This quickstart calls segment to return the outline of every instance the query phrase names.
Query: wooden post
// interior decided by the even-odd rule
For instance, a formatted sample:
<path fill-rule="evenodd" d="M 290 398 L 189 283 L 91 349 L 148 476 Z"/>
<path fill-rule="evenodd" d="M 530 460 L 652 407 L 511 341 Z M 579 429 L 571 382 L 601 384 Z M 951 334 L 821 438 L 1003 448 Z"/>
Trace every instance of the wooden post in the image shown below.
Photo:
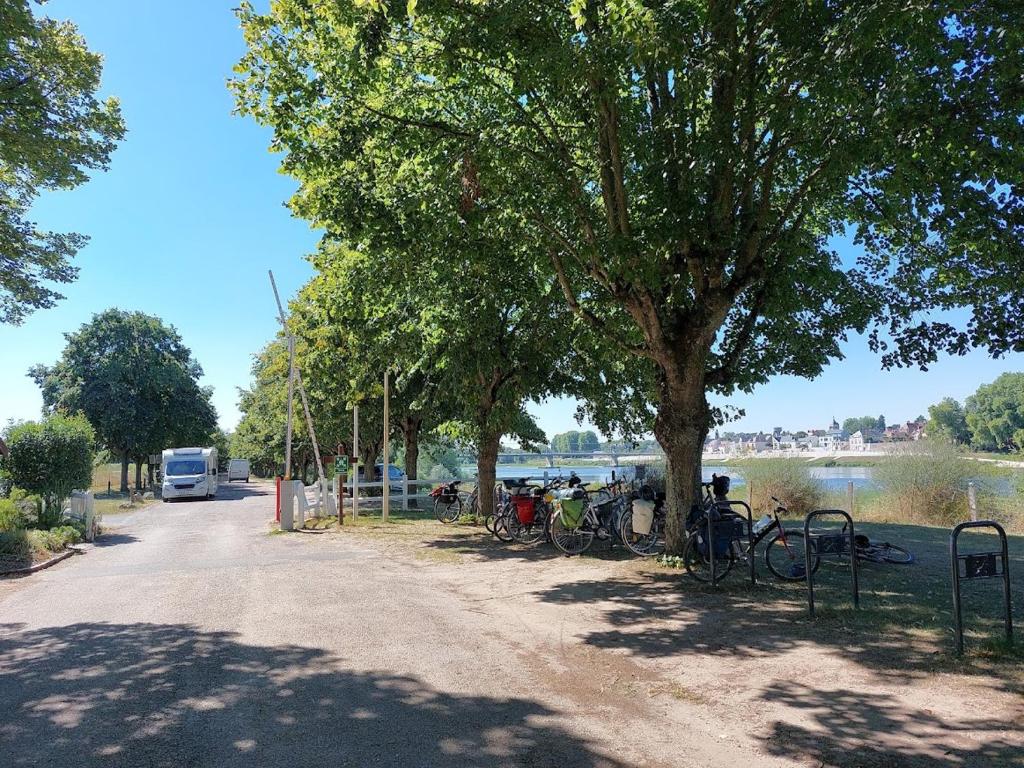
<path fill-rule="evenodd" d="M 405 475 L 402 480 L 403 494 L 403 510 L 408 512 L 409 506 L 409 481 L 407 475 Z"/>
<path fill-rule="evenodd" d="M 853 480 L 847 482 L 847 510 L 852 517 L 854 513 L 855 493 Z"/>
<path fill-rule="evenodd" d="M 289 336 L 289 367 L 288 390 L 285 469 L 284 474 L 284 480 L 291 480 L 293 425 L 293 418 L 294 408 L 293 404 L 295 373 L 295 366 L 294 361 L 295 349 L 294 338 Z"/>
<path fill-rule="evenodd" d="M 383 420 L 383 478 L 382 521 L 387 523 L 389 515 L 390 491 L 389 454 L 389 377 L 391 371 L 389 367 L 384 374 L 384 397 Z"/>
<path fill-rule="evenodd" d="M 358 501 L 359 497 L 358 484 L 359 437 L 359 408 L 356 404 L 353 409 L 353 456 L 354 462 L 350 469 L 352 472 L 352 483 L 353 487 L 352 494 L 352 510 L 354 519 L 358 517 Z"/>
<path fill-rule="evenodd" d="M 967 494 L 970 518 L 971 522 L 978 522 L 978 517 L 976 487 L 975 483 L 972 481 L 968 483 L 968 489 Z"/>

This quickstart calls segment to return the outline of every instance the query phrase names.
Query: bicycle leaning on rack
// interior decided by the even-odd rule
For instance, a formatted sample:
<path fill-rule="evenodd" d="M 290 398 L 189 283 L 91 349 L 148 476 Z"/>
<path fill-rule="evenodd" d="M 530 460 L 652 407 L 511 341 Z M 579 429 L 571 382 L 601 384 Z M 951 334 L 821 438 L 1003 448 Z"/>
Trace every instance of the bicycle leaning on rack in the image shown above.
<path fill-rule="evenodd" d="M 726 576 L 738 561 L 749 563 L 756 555 L 756 549 L 761 542 L 767 540 L 763 556 L 770 572 L 780 579 L 796 582 L 805 578 L 803 531 L 784 528 L 781 518 L 789 512 L 778 498 L 772 497 L 775 507 L 772 512 L 755 521 L 748 537 L 748 520 L 733 510 L 728 503 L 729 478 L 725 476 L 714 476 L 711 483 L 703 483 L 704 493 L 703 501 L 691 514 L 687 526 L 688 538 L 683 557 L 684 567 L 693 578 L 703 582 L 711 582 L 711 552 L 714 552 L 716 581 Z M 708 516 L 712 518 L 713 541 L 708 541 Z M 816 559 L 811 567 L 815 572 L 821 561 Z"/>

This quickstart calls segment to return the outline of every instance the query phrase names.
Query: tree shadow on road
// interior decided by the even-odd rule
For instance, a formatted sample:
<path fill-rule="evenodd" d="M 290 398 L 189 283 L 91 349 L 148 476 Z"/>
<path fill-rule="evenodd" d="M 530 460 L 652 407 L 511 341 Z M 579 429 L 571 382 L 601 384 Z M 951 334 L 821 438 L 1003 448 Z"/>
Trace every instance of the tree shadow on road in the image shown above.
<path fill-rule="evenodd" d="M 908 705 L 891 694 L 866 694 L 848 689 L 827 690 L 795 682 L 781 681 L 768 687 L 763 695 L 766 700 L 782 706 L 811 726 L 785 721 L 774 722 L 764 739 L 764 747 L 769 753 L 818 765 L 898 766 L 902 768 L 945 768 L 952 766 L 983 768 L 1024 765 L 1024 747 L 1007 739 L 1007 723 L 965 712 L 962 718 L 952 721 L 938 717 L 930 710 Z"/>
<path fill-rule="evenodd" d="M 81 623 L 63 627 L 25 630 L 21 625 L 0 625 L 0 765 L 11 768 L 33 765 L 74 766 L 347 766 L 573 766 L 603 768 L 623 765 L 559 726 L 551 709 L 531 700 L 455 694 L 437 690 L 414 676 L 337 669 L 338 659 L 318 650 L 291 646 L 262 647 L 243 644 L 233 633 L 207 632 L 183 625 Z"/>

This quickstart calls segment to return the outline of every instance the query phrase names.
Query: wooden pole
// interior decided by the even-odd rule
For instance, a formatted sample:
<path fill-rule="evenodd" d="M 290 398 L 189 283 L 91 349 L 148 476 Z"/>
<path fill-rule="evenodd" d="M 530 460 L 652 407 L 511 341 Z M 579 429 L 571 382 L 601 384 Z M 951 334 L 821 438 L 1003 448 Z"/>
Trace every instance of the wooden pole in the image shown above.
<path fill-rule="evenodd" d="M 382 521 L 387 523 L 389 515 L 390 489 L 389 454 L 389 387 L 390 367 L 384 373 L 383 450 L 383 490 Z"/>
<path fill-rule="evenodd" d="M 293 414 L 294 410 L 293 401 L 295 374 L 294 357 L 295 347 L 293 338 L 289 335 L 289 367 L 288 390 L 287 420 L 286 437 L 286 450 L 284 480 L 291 480 L 292 456 L 293 424 Z"/>
<path fill-rule="evenodd" d="M 852 480 L 847 482 L 847 510 L 852 517 L 854 513 L 854 505 L 855 497 L 854 484 Z"/>
<path fill-rule="evenodd" d="M 978 522 L 978 517 L 976 487 L 975 483 L 972 481 L 968 483 L 968 500 L 970 519 L 973 522 Z"/>
<path fill-rule="evenodd" d="M 353 408 L 353 450 L 354 466 L 349 467 L 353 474 L 352 479 L 353 488 L 352 495 L 352 510 L 354 519 L 358 517 L 358 501 L 359 497 L 358 484 L 359 439 L 359 408 L 357 404 Z"/>

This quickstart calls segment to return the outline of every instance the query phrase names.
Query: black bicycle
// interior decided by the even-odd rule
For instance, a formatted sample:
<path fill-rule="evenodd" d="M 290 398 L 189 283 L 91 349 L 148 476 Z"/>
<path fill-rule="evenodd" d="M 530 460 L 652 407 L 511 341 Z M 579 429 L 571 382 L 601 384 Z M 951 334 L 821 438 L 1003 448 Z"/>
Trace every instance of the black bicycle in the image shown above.
<path fill-rule="evenodd" d="M 778 499 L 771 497 L 776 505 L 775 509 L 754 523 L 748 537 L 748 519 L 732 509 L 724 495 L 728 490 L 728 477 L 720 476 L 703 485 L 705 492 L 703 502 L 697 514 L 692 514 L 688 526 L 688 540 L 683 554 L 684 567 L 691 576 L 701 582 L 711 582 L 711 553 L 714 553 L 716 581 L 726 576 L 738 561 L 749 562 L 761 542 L 767 540 L 764 555 L 766 565 L 771 573 L 782 580 L 799 581 L 806 577 L 803 532 L 795 529 L 786 529 L 780 519 L 789 512 Z M 709 541 L 708 516 L 712 518 L 713 541 Z M 816 571 L 820 565 L 820 559 L 815 556 L 811 571 Z"/>

